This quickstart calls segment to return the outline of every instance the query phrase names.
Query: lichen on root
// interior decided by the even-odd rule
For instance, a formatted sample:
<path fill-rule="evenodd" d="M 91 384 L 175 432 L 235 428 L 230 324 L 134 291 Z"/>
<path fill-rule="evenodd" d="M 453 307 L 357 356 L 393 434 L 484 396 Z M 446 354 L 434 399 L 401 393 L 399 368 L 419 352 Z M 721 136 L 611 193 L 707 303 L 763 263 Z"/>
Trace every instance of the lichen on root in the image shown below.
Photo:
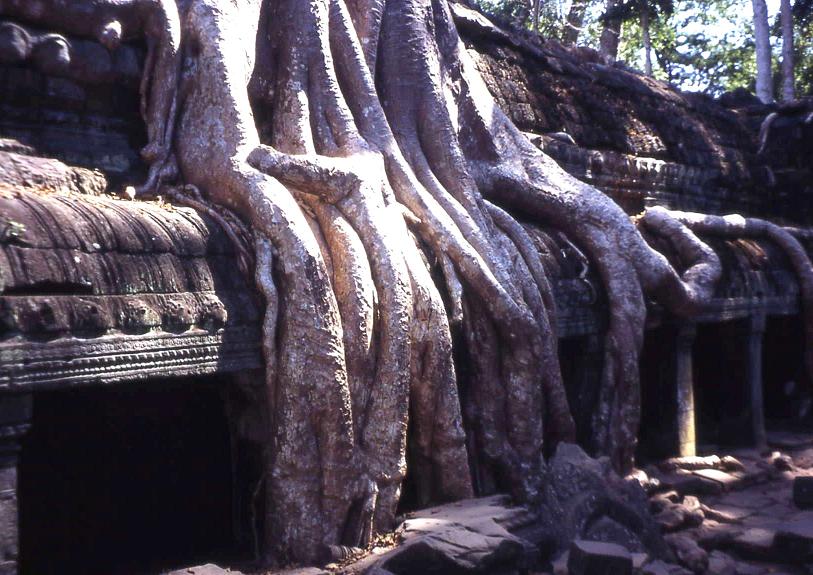
<path fill-rule="evenodd" d="M 607 293 L 609 318 L 599 404 L 593 423 L 595 453 L 608 454 L 618 471 L 632 466 L 639 416 L 638 364 L 646 312 L 644 294 L 652 295 L 677 312 L 692 313 L 707 300 L 720 269 L 715 255 L 677 219 L 656 211 L 644 215 L 645 225 L 666 238 L 693 263 L 682 275 L 648 245 L 628 216 L 600 191 L 573 178 L 531 144 L 494 103 L 461 43 L 447 0 L 179 0 L 181 67 L 177 86 L 167 81 L 158 97 L 155 78 L 173 78 L 175 57 L 157 61 L 150 92 L 174 113 L 170 121 L 147 114 L 150 135 L 169 134 L 182 181 L 248 222 L 256 238 L 256 280 L 267 301 L 264 337 L 269 414 L 266 549 L 276 562 L 319 561 L 331 545 L 365 546 L 375 532 L 392 528 L 409 450 L 420 504 L 457 499 L 498 489 L 534 506 L 544 497 L 545 455 L 557 442 L 574 440 L 575 429 L 559 368 L 552 290 L 526 225 L 544 225 L 567 234 L 597 267 Z M 458 328 L 470 362 L 464 382 L 455 371 L 452 333 Z M 168 160 L 148 157 L 155 167 Z"/>

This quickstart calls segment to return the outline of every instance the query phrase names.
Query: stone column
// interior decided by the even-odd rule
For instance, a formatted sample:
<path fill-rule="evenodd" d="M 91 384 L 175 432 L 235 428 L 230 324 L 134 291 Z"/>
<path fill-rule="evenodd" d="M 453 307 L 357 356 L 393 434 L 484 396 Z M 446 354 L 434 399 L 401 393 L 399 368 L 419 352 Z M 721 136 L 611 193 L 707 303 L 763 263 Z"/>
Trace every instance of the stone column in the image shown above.
<path fill-rule="evenodd" d="M 678 326 L 675 355 L 676 378 L 677 419 L 678 441 L 678 455 L 684 457 L 696 455 L 696 435 L 692 353 L 696 332 L 696 327 L 694 323 L 683 323 Z"/>
<path fill-rule="evenodd" d="M 18 511 L 17 488 L 17 470 L 21 439 L 30 428 L 32 409 L 32 395 L 10 395 L 0 396 L 0 575 L 12 575 L 17 573 L 18 549 Z"/>
<path fill-rule="evenodd" d="M 763 341 L 766 322 L 765 314 L 758 313 L 751 316 L 748 321 L 747 370 L 746 375 L 750 404 L 753 440 L 756 447 L 760 449 L 767 447 L 767 439 L 765 427 L 763 394 L 762 359 Z"/>

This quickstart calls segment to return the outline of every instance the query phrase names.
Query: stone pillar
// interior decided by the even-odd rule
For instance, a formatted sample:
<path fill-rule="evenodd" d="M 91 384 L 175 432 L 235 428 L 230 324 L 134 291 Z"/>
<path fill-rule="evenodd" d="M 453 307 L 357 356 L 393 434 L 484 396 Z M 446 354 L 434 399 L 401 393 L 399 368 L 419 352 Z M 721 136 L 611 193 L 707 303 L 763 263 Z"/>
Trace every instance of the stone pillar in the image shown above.
<path fill-rule="evenodd" d="M 765 427 L 763 392 L 762 355 L 766 318 L 764 314 L 759 313 L 751 316 L 748 321 L 748 334 L 746 378 L 748 389 L 750 404 L 753 440 L 756 447 L 760 449 L 767 447 L 767 439 Z"/>
<path fill-rule="evenodd" d="M 692 358 L 693 348 L 696 332 L 696 327 L 694 323 L 683 323 L 678 326 L 676 341 L 675 361 L 676 371 L 677 426 L 678 436 L 678 455 L 684 457 L 696 455 L 696 441 L 695 408 L 693 378 L 693 363 Z"/>
<path fill-rule="evenodd" d="M 17 475 L 20 441 L 30 427 L 32 408 L 32 395 L 10 395 L 0 396 L 0 575 L 12 575 L 17 573 L 18 547 L 18 520 Z"/>

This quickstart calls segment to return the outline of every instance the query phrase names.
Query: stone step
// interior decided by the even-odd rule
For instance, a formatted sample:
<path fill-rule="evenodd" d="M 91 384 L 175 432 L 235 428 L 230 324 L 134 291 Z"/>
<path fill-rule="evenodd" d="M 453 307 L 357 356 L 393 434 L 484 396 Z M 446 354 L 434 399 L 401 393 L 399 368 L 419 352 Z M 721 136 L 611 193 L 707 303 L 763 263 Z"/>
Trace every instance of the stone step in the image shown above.
<path fill-rule="evenodd" d="M 807 476 L 799 476 L 794 479 L 793 486 L 793 501 L 796 506 L 801 509 L 808 509 L 813 508 L 813 477 Z"/>
<path fill-rule="evenodd" d="M 568 564 L 569 575 L 632 575 L 633 564 L 631 555 L 627 549 L 619 545 L 592 541 L 575 540 L 570 549 Z"/>

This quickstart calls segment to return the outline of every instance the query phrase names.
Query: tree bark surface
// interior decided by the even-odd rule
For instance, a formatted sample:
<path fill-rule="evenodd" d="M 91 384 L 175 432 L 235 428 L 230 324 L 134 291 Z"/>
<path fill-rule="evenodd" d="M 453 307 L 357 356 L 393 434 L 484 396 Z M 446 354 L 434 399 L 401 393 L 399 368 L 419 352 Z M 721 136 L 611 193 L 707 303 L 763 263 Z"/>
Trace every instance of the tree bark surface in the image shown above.
<path fill-rule="evenodd" d="M 653 297 L 677 314 L 689 317 L 704 307 L 720 274 L 720 260 L 692 231 L 695 220 L 653 208 L 635 222 L 600 191 L 572 177 L 531 143 L 496 105 L 460 39 L 446 0 L 186 0 L 175 5 L 157 1 L 145 5 L 179 26 L 147 35 L 156 41 L 144 117 L 161 153 L 145 155 L 159 175 L 149 185 L 173 184 L 171 165 L 179 168 L 172 195 L 199 189 L 200 199 L 230 209 L 251 226 L 256 237 L 256 282 L 267 303 L 264 336 L 269 421 L 266 484 L 266 550 L 276 563 L 321 561 L 333 545 L 367 546 L 375 533 L 393 528 L 404 476 L 414 473 L 418 502 L 427 504 L 503 490 L 533 507 L 545 497 L 545 453 L 577 435 L 558 364 L 554 295 L 531 230 L 540 225 L 563 232 L 590 259 L 604 283 L 609 307 L 598 408 L 592 416 L 592 448 L 624 473 L 632 468 L 640 415 L 639 366 L 646 314 L 645 297 Z M 664 237 L 687 264 L 680 274 L 644 240 L 637 226 Z M 813 290 L 799 247 L 772 227 L 764 230 L 785 246 L 805 283 L 805 302 Z M 456 371 L 455 356 L 468 358 L 465 379 Z"/>
<path fill-rule="evenodd" d="M 752 0 L 754 31 L 754 35 L 756 50 L 757 75 L 756 80 L 756 96 L 764 103 L 769 103 L 773 101 L 772 69 L 772 51 L 770 43 L 770 31 L 767 5 L 765 0 Z"/>

